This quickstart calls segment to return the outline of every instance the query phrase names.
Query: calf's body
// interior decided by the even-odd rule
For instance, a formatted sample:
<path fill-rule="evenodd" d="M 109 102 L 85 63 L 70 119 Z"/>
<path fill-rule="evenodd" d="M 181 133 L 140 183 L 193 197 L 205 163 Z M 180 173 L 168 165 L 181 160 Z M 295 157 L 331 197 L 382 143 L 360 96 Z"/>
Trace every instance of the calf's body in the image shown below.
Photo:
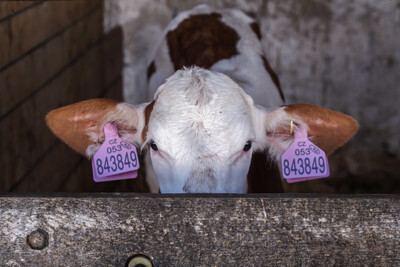
<path fill-rule="evenodd" d="M 284 99 L 278 80 L 262 51 L 259 31 L 256 23 L 242 12 L 235 10 L 214 10 L 207 6 L 200 6 L 190 11 L 181 13 L 171 22 L 150 61 L 147 75 L 151 99 L 146 103 L 136 106 L 103 99 L 88 100 L 50 112 L 47 117 L 48 124 L 55 134 L 77 151 L 91 158 L 104 140 L 103 126 L 110 121 L 117 126 L 119 135 L 146 151 L 146 178 L 152 192 L 173 193 L 225 193 L 274 192 L 282 189 L 276 163 L 283 152 L 293 140 L 293 135 L 289 132 L 291 120 L 298 127 L 306 128 L 310 138 L 329 154 L 342 145 L 354 134 L 358 127 L 357 122 L 349 116 L 317 106 L 304 104 L 281 107 Z"/>

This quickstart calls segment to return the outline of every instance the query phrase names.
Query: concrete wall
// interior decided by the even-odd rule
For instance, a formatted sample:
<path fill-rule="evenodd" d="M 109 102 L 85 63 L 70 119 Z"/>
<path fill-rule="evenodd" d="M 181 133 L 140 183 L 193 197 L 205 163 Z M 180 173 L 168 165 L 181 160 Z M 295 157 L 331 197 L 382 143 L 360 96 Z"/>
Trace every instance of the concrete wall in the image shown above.
<path fill-rule="evenodd" d="M 118 25 L 122 25 L 124 42 L 124 65 L 123 78 L 124 96 L 127 102 L 136 103 L 145 101 L 147 97 L 145 76 L 149 53 L 161 35 L 163 29 L 170 19 L 179 12 L 204 2 L 217 7 L 233 7 L 241 9 L 258 19 L 262 32 L 264 49 L 271 64 L 278 74 L 288 103 L 313 103 L 347 113 L 358 119 L 361 125 L 359 133 L 344 147 L 339 149 L 330 159 L 333 178 L 287 186 L 288 191 L 344 193 L 387 192 L 400 192 L 400 180 L 397 167 L 400 163 L 400 107 L 398 103 L 400 96 L 400 38 L 398 33 L 400 26 L 400 1 L 389 0 L 379 1 L 355 0 L 351 1 L 341 0 L 324 1 L 310 0 L 291 1 L 287 0 L 249 1 L 240 0 L 232 1 L 198 1 L 190 0 L 182 2 L 177 0 L 153 1 L 138 0 L 134 1 L 124 0 L 115 1 L 105 0 L 105 10 L 104 27 L 106 31 Z"/>

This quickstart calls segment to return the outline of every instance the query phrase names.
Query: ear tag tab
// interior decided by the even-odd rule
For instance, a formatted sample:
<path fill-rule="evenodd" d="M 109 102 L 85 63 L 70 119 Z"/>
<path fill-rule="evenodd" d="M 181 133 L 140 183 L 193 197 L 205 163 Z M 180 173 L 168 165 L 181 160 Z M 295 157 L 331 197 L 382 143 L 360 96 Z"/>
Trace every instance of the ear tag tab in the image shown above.
<path fill-rule="evenodd" d="M 92 159 L 93 178 L 95 182 L 99 182 L 128 179 L 132 179 L 137 177 L 137 171 L 139 168 L 139 160 L 136 147 L 129 142 L 119 137 L 115 125 L 108 123 L 104 126 L 105 139 L 104 143 L 100 147 Z"/>
<path fill-rule="evenodd" d="M 317 146 L 308 139 L 308 135 L 306 130 L 300 127 L 294 127 L 294 141 L 282 155 L 281 158 L 281 166 L 283 177 L 290 183 L 312 180 L 315 179 L 328 177 L 330 174 L 328 159 L 324 151 Z"/>

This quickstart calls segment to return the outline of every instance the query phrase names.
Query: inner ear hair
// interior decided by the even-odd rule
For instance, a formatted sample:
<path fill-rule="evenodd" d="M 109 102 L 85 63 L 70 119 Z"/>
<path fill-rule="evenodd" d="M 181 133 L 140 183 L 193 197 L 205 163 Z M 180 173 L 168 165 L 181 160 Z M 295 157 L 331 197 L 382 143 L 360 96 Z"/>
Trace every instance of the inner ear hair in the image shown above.
<path fill-rule="evenodd" d="M 143 123 L 144 119 L 142 113 L 144 108 L 140 105 L 136 107 L 109 99 L 90 99 L 56 109 L 50 112 L 46 117 L 46 121 L 48 126 L 52 131 L 58 137 L 77 152 L 91 158 L 104 140 L 104 125 L 109 122 L 114 123 L 118 130 L 120 136 L 130 142 L 140 144 L 140 138 L 137 138 L 137 132 L 143 128 Z"/>

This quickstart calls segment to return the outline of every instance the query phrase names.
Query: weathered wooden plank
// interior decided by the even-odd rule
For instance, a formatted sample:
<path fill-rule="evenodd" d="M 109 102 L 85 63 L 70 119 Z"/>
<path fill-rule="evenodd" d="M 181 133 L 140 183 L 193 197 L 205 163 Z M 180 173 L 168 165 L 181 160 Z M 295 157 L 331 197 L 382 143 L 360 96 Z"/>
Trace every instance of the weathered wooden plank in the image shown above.
<path fill-rule="evenodd" d="M 104 266 L 123 266 L 130 255 L 141 252 L 151 257 L 155 266 L 245 266 L 288 265 L 357 266 L 364 265 L 397 266 L 400 258 L 400 196 L 358 196 L 354 197 L 326 195 L 309 196 L 301 195 L 173 195 L 98 194 L 94 195 L 42 196 L 0 196 L 0 258 L 4 265 L 41 265 Z M 38 229 L 36 234 L 48 236 L 48 245 L 41 249 L 32 249 L 27 243 L 27 236 Z M 39 247 L 41 242 L 34 244 Z"/>
<path fill-rule="evenodd" d="M 0 24 L 0 49 L 0 69 L 6 65 L 56 33 L 84 15 L 89 11 L 101 3 L 97 0 L 91 1 L 49 1 L 29 9 L 22 13 L 12 17 Z"/>
<path fill-rule="evenodd" d="M 14 112 L 0 121 L 0 135 L 2 142 L 0 142 L 0 151 L 7 151 L 7 153 L 0 153 L 0 159 L 3 165 L 0 169 L 0 176 L 4 178 L 0 180 L 0 192 L 9 190 L 13 183 L 17 182 L 36 164 L 38 159 L 44 155 L 50 146 L 56 139 L 50 131 L 46 127 L 44 119 L 46 113 L 52 109 L 88 98 L 98 97 L 112 81 L 110 77 L 117 77 L 120 75 L 122 63 L 121 47 L 121 31 L 115 31 L 92 49 L 78 61 L 74 63 L 49 84 L 35 94 L 32 98 L 25 102 Z"/>
<path fill-rule="evenodd" d="M 0 117 L 26 98 L 67 65 L 90 47 L 94 45 L 102 36 L 102 9 L 100 7 L 85 19 L 80 21 L 58 36 L 48 42 L 11 66 L 2 71 L 0 78 L 0 88 L 2 88 L 0 95 Z M 23 39 L 19 42 L 25 42 Z"/>
<path fill-rule="evenodd" d="M 15 14 L 18 12 L 20 12 L 29 7 L 35 5 L 33 4 L 37 4 L 38 1 L 1 1 L 0 4 L 0 21 L 7 18 L 7 17 Z"/>

